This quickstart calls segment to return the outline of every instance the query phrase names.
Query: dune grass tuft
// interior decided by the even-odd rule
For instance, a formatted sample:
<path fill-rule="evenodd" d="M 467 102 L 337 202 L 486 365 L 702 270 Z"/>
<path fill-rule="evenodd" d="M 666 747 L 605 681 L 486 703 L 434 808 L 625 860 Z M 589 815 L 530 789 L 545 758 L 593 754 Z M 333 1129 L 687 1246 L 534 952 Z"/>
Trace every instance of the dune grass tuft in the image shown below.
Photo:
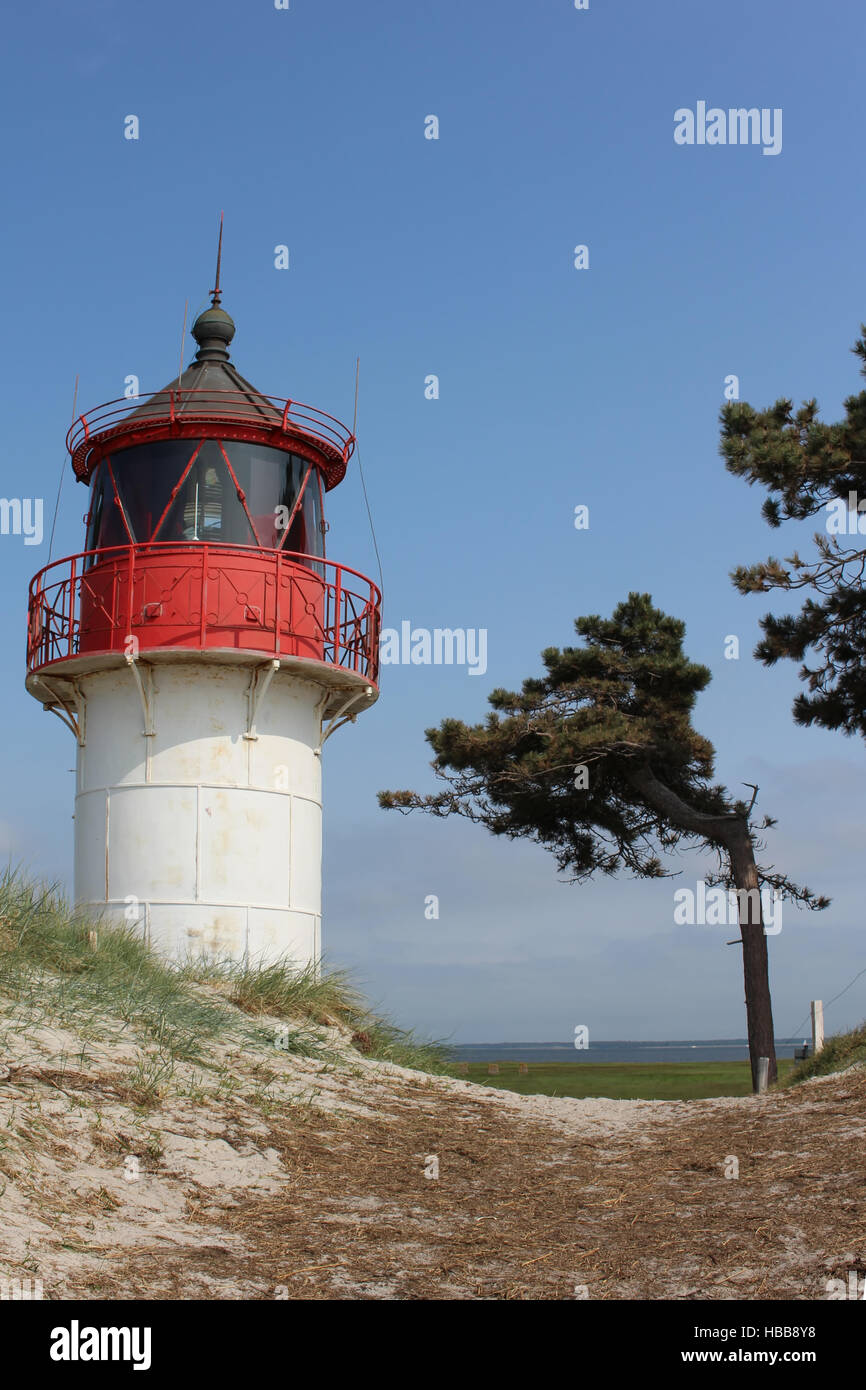
<path fill-rule="evenodd" d="M 253 1016 L 270 1015 L 275 1017 L 303 1019 L 320 1025 L 353 1027 L 356 1019 L 366 1012 L 363 999 L 344 971 L 321 972 L 312 965 L 299 969 L 287 958 L 265 965 L 228 964 L 216 967 L 210 977 L 216 981 L 222 979 L 227 997 L 236 1007 Z"/>
<path fill-rule="evenodd" d="M 784 1086 L 790 1086 L 817 1077 L 841 1071 L 852 1065 L 866 1063 L 866 1021 L 851 1031 L 827 1037 L 821 1052 L 800 1062 L 785 1079 Z"/>
<path fill-rule="evenodd" d="M 439 1041 L 425 1040 L 372 1012 L 362 994 L 346 971 L 337 969 L 321 970 L 312 965 L 299 969 L 287 958 L 267 965 L 255 966 L 235 964 L 188 966 L 191 977 L 217 984 L 236 1007 L 253 1016 L 266 1015 L 329 1026 L 338 1026 L 350 1031 L 359 1051 L 376 1060 L 384 1060 L 409 1068 L 443 1074 L 452 1062 L 447 1046 Z"/>

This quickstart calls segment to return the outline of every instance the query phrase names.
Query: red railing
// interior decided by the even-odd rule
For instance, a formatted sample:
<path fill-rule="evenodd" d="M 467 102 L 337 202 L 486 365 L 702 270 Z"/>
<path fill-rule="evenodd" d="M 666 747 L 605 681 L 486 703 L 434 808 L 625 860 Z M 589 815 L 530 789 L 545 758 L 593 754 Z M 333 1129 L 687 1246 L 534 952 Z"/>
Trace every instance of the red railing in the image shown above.
<path fill-rule="evenodd" d="M 54 562 L 36 575 L 30 585 L 27 654 L 28 672 L 87 655 L 115 652 L 125 654 L 133 637 L 142 653 L 159 649 L 205 650 L 226 647 L 274 657 L 301 656 L 358 674 L 373 684 L 377 682 L 381 593 L 376 585 L 356 571 L 317 557 L 256 547 L 201 543 L 155 542 L 86 552 Z"/>
<path fill-rule="evenodd" d="M 116 435 L 128 436 L 141 432 L 150 434 L 159 423 L 170 433 L 185 431 L 198 424 L 212 428 L 217 423 L 274 433 L 275 438 L 300 434 L 319 446 L 327 456 L 336 458 L 345 466 L 354 449 L 355 438 L 345 425 L 329 414 L 304 403 L 256 393 L 252 395 L 239 391 L 198 389 L 180 390 L 171 389 L 133 398 L 123 397 L 96 407 L 76 419 L 67 434 L 66 444 L 79 478 L 87 475 L 87 457 L 94 444 L 108 442 Z"/>

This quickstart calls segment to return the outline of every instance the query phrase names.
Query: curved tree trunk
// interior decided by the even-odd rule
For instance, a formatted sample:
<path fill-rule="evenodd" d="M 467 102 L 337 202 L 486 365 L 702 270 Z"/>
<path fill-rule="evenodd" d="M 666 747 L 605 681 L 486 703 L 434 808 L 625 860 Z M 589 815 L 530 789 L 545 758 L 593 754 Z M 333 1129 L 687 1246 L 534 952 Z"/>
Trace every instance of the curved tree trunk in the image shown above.
<path fill-rule="evenodd" d="M 758 1062 L 761 1057 L 769 1058 L 768 1083 L 773 1084 L 777 1076 L 766 936 L 764 931 L 757 870 L 752 839 L 745 816 L 708 814 L 695 810 L 656 777 L 649 767 L 637 765 L 627 773 L 630 783 L 653 809 L 677 826 L 724 848 L 728 855 L 732 876 L 738 891 L 739 916 L 742 944 L 747 1026 L 753 1090 L 758 1090 Z"/>

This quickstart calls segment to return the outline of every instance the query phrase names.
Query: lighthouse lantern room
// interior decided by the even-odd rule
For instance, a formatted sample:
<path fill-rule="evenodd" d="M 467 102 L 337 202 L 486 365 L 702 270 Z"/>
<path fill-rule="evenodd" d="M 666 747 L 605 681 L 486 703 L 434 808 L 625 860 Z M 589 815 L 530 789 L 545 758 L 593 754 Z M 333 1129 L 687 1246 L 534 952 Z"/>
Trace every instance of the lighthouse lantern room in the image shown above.
<path fill-rule="evenodd" d="M 322 746 L 331 732 L 376 701 L 381 594 L 370 580 L 325 556 L 324 498 L 343 478 L 356 441 L 335 418 L 297 402 L 263 395 L 238 374 L 228 356 L 235 323 L 220 306 L 219 267 L 211 304 L 193 324 L 196 359 L 173 383 L 145 399 L 115 401 L 77 418 L 66 438 L 75 478 L 90 489 L 84 552 L 46 566 L 30 585 L 26 683 L 29 691 L 68 725 L 76 738 L 75 900 L 83 909 L 137 925 L 157 951 L 176 960 L 193 955 L 262 962 L 285 956 L 300 965 L 319 961 L 321 932 Z"/>

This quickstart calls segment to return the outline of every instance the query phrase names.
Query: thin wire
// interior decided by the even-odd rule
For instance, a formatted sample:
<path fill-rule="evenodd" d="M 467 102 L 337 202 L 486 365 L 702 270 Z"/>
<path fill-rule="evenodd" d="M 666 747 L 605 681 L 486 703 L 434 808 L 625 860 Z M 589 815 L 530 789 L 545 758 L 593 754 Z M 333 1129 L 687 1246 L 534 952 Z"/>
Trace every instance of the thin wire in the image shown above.
<path fill-rule="evenodd" d="M 366 508 L 370 524 L 371 533 L 379 571 L 380 586 L 380 591 L 384 590 L 383 570 L 370 508 L 359 451 L 356 443 L 356 453 L 358 460 L 358 466 Z"/>
<path fill-rule="evenodd" d="M 848 985 L 828 1002 L 824 1007 L 828 1007 L 841 997 L 863 974 L 866 974 L 866 968 L 862 969 Z"/>
<path fill-rule="evenodd" d="M 866 967 L 863 968 L 839 993 L 828 1001 L 823 1007 L 827 1009 L 847 992 L 860 977 L 866 973 Z M 793 1041 L 801 1032 L 801 1027 L 797 1027 L 793 1035 L 781 1041 Z M 811 1019 L 809 1014 L 802 1020 L 803 1024 L 807 1023 Z"/>
<path fill-rule="evenodd" d="M 359 373 L 360 359 L 359 356 L 356 360 L 356 372 L 353 428 L 352 432 L 355 439 L 355 451 L 358 461 L 359 474 L 371 531 L 372 538 L 379 571 L 380 591 L 384 590 L 383 572 L 381 559 L 376 537 L 366 486 L 356 434 L 357 424 L 359 384 Z"/>
<path fill-rule="evenodd" d="M 58 489 L 49 543 L 48 562 L 50 563 L 62 489 L 66 466 L 66 458 L 62 462 Z M 71 422 L 74 424 L 80 375 L 76 375 L 73 398 Z"/>

